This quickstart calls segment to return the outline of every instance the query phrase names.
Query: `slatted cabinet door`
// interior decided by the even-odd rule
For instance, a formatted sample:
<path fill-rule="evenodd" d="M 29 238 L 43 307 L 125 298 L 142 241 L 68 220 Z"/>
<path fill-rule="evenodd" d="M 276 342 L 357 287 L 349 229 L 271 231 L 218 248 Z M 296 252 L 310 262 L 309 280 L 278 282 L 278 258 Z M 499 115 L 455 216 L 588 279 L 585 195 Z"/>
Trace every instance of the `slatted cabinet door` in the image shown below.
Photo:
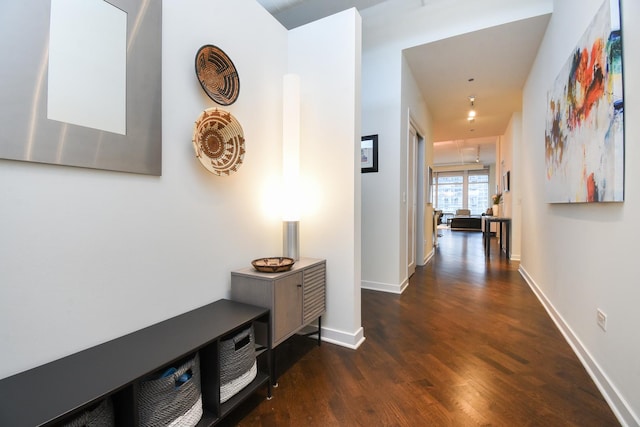
<path fill-rule="evenodd" d="M 324 262 L 310 267 L 304 270 L 303 293 L 303 324 L 307 324 L 321 316 L 326 311 L 326 264 Z"/>

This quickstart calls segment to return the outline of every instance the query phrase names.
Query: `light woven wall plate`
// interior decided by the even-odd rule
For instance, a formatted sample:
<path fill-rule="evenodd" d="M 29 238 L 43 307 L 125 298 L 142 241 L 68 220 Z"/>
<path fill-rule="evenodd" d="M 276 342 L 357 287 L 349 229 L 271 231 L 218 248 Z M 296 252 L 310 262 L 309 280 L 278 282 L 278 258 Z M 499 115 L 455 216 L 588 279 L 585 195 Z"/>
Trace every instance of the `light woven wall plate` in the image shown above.
<path fill-rule="evenodd" d="M 192 140 L 196 156 L 207 170 L 219 176 L 227 176 L 237 171 L 243 161 L 245 152 L 245 141 L 242 127 L 236 118 L 229 112 L 215 108 L 209 108 L 202 112 L 195 123 Z"/>
<path fill-rule="evenodd" d="M 195 60 L 195 70 L 199 81 L 203 89 L 212 100 L 221 105 L 226 106 L 235 102 L 239 95 L 240 85 L 239 77 L 236 68 L 231 60 L 224 51 L 217 47 L 212 45 L 205 45 L 198 50 Z"/>

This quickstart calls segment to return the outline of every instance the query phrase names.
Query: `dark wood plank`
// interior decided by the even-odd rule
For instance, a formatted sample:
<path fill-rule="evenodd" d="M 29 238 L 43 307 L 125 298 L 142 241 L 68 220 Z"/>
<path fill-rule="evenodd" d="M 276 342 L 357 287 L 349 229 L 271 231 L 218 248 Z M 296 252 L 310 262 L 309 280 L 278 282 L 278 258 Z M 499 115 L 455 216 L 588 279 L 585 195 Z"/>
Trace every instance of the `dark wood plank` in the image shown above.
<path fill-rule="evenodd" d="M 496 239 L 492 237 L 491 260 L 485 258 L 481 232 L 444 231 L 431 264 L 417 270 L 405 292 L 399 295 L 368 291 L 362 291 L 362 312 L 366 338 L 361 348 L 355 351 L 324 343 L 318 348 L 313 340 L 296 336 L 280 345 L 278 356 L 284 367 L 272 400 L 256 397 L 238 410 L 226 425 L 255 426 L 412 426 L 421 425 L 444 426 L 616 426 L 620 425 L 573 352 L 518 272 L 518 264 L 499 255 Z"/>

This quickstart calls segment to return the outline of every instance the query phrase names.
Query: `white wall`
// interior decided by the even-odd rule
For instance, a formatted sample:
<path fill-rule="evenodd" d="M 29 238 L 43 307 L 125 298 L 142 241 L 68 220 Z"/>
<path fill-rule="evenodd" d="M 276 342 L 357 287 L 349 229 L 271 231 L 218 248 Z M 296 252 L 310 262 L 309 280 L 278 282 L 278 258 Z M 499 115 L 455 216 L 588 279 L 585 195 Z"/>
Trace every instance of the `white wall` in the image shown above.
<path fill-rule="evenodd" d="M 422 97 L 414 76 L 403 53 L 402 57 L 401 68 L 400 141 L 400 157 L 401 161 L 400 182 L 400 192 L 399 253 L 399 260 L 398 269 L 401 279 L 400 283 L 403 288 L 408 285 L 407 262 L 409 256 L 408 251 L 408 226 L 407 222 L 408 206 L 410 199 L 409 191 L 408 158 L 409 129 L 412 124 L 424 140 L 424 148 L 425 154 L 423 163 L 420 167 L 426 173 L 428 166 L 433 166 L 433 145 L 431 116 L 425 101 Z M 433 254 L 433 219 L 431 210 L 431 216 L 423 219 L 425 233 L 421 241 L 416 238 L 416 246 L 423 245 L 422 252 L 426 254 Z M 424 260 L 416 259 L 417 265 L 424 265 Z M 425 205 L 425 212 L 429 213 L 429 209 Z"/>
<path fill-rule="evenodd" d="M 327 258 L 327 313 L 323 320 L 323 339 L 356 348 L 364 340 L 360 309 L 360 275 L 361 265 L 360 242 L 360 112 L 361 19 L 356 10 L 352 9 L 291 30 L 289 34 L 289 71 L 301 75 L 301 178 L 307 197 L 300 222 L 301 234 L 301 256 L 320 257 Z"/>
<path fill-rule="evenodd" d="M 522 144 L 522 114 L 519 112 L 513 114 L 503 136 L 499 140 L 498 148 L 500 152 L 498 157 L 500 161 L 496 168 L 496 180 L 498 180 L 503 196 L 501 216 L 512 217 L 511 238 L 511 242 L 510 251 L 512 260 L 520 260 L 521 256 L 521 236 L 522 232 L 521 209 L 521 192 L 519 184 L 520 156 L 520 148 Z M 503 178 L 506 171 L 510 171 L 510 191 L 505 191 Z"/>
<path fill-rule="evenodd" d="M 423 227 L 424 233 L 422 242 L 416 240 L 416 247 L 422 243 L 423 259 L 416 259 L 417 265 L 424 265 L 426 260 L 433 256 L 433 208 L 426 199 L 428 182 L 427 172 L 429 166 L 433 167 L 433 142 L 431 114 L 418 88 L 418 84 L 403 54 L 402 59 L 402 98 L 400 110 L 402 114 L 400 121 L 405 121 L 404 135 L 399 138 L 406 144 L 409 138 L 408 134 L 409 126 L 414 126 L 423 140 L 424 157 L 422 166 L 423 176 L 417 179 L 424 179 L 424 222 Z M 402 236 L 406 242 L 407 235 L 405 232 Z M 403 246 L 408 249 L 407 243 Z M 406 268 L 406 265 L 400 267 Z"/>
<path fill-rule="evenodd" d="M 282 77 L 288 66 L 288 32 L 253 0 L 170 0 L 163 2 L 163 175 L 158 177 L 0 160 L 0 199 L 2 204 L 0 226 L 0 378 L 107 340 L 229 295 L 230 270 L 248 265 L 253 258 L 281 254 L 281 216 L 275 202 L 280 184 L 282 116 Z M 215 105 L 203 92 L 194 73 L 194 55 L 203 44 L 217 44 L 231 57 L 239 71 L 241 86 L 239 100 L 227 108 L 243 125 L 247 151 L 240 171 L 229 177 L 216 177 L 205 170 L 194 156 L 191 139 L 194 121 L 203 109 Z M 342 292 L 355 295 L 339 308 L 344 314 L 336 317 L 330 306 L 331 327 L 351 338 L 359 328 L 360 312 L 355 290 L 359 288 L 358 259 L 353 228 L 347 231 L 346 219 L 338 218 L 338 232 L 319 238 L 302 225 L 302 254 L 328 258 L 329 302 Z M 339 182 L 314 168 L 308 179 L 316 184 L 315 192 L 321 196 L 309 224 L 320 224 L 320 218 L 336 219 L 336 203 L 349 212 L 348 222 L 355 228 L 356 181 L 348 163 L 354 159 L 354 146 L 337 147 L 335 142 L 332 154 L 341 162 L 338 177 L 349 182 Z M 352 83 L 343 87 L 350 99 L 357 99 L 355 63 L 357 30 L 354 16 L 321 28 L 351 36 L 338 47 L 333 43 L 334 55 L 324 57 L 327 67 L 345 70 L 333 76 Z M 338 142 L 345 142 L 345 135 L 359 127 L 354 104 L 341 110 L 346 115 L 337 130 Z M 316 119 L 316 127 L 332 128 L 333 114 L 327 113 Z M 335 101 L 316 100 L 315 110 L 331 111 Z M 353 260 L 352 269 L 344 265 Z"/>
<path fill-rule="evenodd" d="M 401 97 L 397 105 L 389 99 L 377 99 L 377 91 L 363 91 L 363 105 L 369 107 L 363 113 L 363 121 L 370 124 L 363 127 L 362 135 L 379 134 L 379 172 L 362 174 L 362 197 L 363 211 L 362 226 L 365 231 L 362 236 L 363 258 L 367 264 L 363 271 L 362 288 L 377 290 L 400 294 L 408 284 L 407 265 L 407 198 L 402 195 L 407 193 L 407 145 L 410 120 L 424 139 L 425 157 L 424 171 L 432 164 L 433 148 L 431 133 L 431 117 L 424 101 L 420 95 L 416 82 L 402 54 L 398 52 L 401 59 L 398 78 Z M 425 218 L 424 223 L 425 234 L 423 252 L 428 256 L 432 256 L 432 218 Z M 397 117 L 399 135 L 387 134 L 384 124 L 388 124 L 393 117 Z M 363 77 L 363 87 L 372 84 L 365 79 L 375 75 L 368 69 L 367 77 Z M 374 54 L 362 62 L 369 68 L 375 60 L 371 58 Z M 432 216 L 432 211 L 426 206 L 425 211 L 428 216 Z M 417 260 L 419 266 L 425 260 Z M 387 72 L 393 71 L 387 67 Z M 391 106 L 396 106 L 395 112 Z M 403 169 L 397 169 L 401 164 Z M 378 119 L 371 120 L 372 116 Z"/>
<path fill-rule="evenodd" d="M 545 176 L 544 136 L 547 92 L 602 2 L 598 0 L 556 0 L 554 6 L 554 12 L 524 92 L 522 157 L 520 178 L 522 193 L 522 214 L 523 226 L 521 271 L 546 304 L 547 308 L 580 356 L 620 418 L 626 425 L 640 425 L 640 341 L 638 337 L 640 289 L 635 265 L 638 261 L 635 251 L 640 234 L 637 220 L 640 216 L 640 171 L 634 164 L 640 160 L 640 147 L 635 143 L 640 137 L 640 124 L 634 115 L 639 107 L 640 81 L 640 59 L 637 54 L 640 49 L 640 2 L 622 0 L 625 86 L 625 203 L 593 204 L 547 204 L 544 196 Z M 601 308 L 608 316 L 606 333 L 596 325 L 596 308 Z"/>
<path fill-rule="evenodd" d="M 421 2 L 410 0 L 401 0 L 379 4 L 363 11 L 363 43 L 362 108 L 363 112 L 362 135 L 379 134 L 379 173 L 362 175 L 362 203 L 364 215 L 362 223 L 363 245 L 362 272 L 363 286 L 394 290 L 402 289 L 406 281 L 406 211 L 401 194 L 406 188 L 406 148 L 407 106 L 414 111 L 418 104 L 405 92 L 404 80 L 407 75 L 403 70 L 402 50 L 441 39 L 551 12 L 553 0 L 490 0 L 479 2 L 472 0 L 436 0 L 421 6 Z M 430 132 L 427 116 L 425 115 L 425 132 Z"/>
<path fill-rule="evenodd" d="M 399 146 L 400 140 L 400 84 L 401 80 L 400 53 L 390 61 L 385 59 L 385 52 L 363 50 L 362 59 L 362 135 L 378 134 L 378 172 L 362 174 L 362 262 L 362 278 L 364 287 L 399 289 L 401 284 L 399 266 L 400 236 L 400 178 L 399 174 L 400 156 Z"/>

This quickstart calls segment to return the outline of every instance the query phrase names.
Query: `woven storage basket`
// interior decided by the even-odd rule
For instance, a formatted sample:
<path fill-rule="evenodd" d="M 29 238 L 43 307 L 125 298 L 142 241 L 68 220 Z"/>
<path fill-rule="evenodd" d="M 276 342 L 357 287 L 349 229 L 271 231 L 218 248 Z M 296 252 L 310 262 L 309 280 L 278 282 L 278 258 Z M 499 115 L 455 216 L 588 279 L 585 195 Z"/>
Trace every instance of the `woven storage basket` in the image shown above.
<path fill-rule="evenodd" d="M 114 427 L 115 423 L 113 405 L 110 399 L 105 399 L 96 407 L 81 414 L 67 423 L 63 424 L 63 427 Z"/>
<path fill-rule="evenodd" d="M 141 381 L 138 394 L 140 426 L 156 427 L 163 426 L 195 426 L 203 415 L 200 376 L 199 358 L 196 353 L 195 357 L 182 364 L 170 375 L 161 377 L 155 376 L 149 379 Z M 190 374 L 190 378 L 182 383 L 181 376 Z"/>
<path fill-rule="evenodd" d="M 193 426 L 197 424 L 202 417 L 203 414 L 202 397 L 200 397 L 194 406 L 190 409 L 183 415 L 177 418 L 171 423 L 166 427 L 174 427 Z"/>
<path fill-rule="evenodd" d="M 251 382 L 256 376 L 257 372 L 255 350 L 255 341 L 253 327 L 249 327 L 235 335 L 231 338 L 220 342 L 220 366 L 221 402 L 224 402 Z"/>
<path fill-rule="evenodd" d="M 250 369 L 239 377 L 224 384 L 221 384 L 220 389 L 220 402 L 223 403 L 232 397 L 244 388 L 249 384 L 256 378 L 257 374 L 257 362 L 255 362 Z"/>

